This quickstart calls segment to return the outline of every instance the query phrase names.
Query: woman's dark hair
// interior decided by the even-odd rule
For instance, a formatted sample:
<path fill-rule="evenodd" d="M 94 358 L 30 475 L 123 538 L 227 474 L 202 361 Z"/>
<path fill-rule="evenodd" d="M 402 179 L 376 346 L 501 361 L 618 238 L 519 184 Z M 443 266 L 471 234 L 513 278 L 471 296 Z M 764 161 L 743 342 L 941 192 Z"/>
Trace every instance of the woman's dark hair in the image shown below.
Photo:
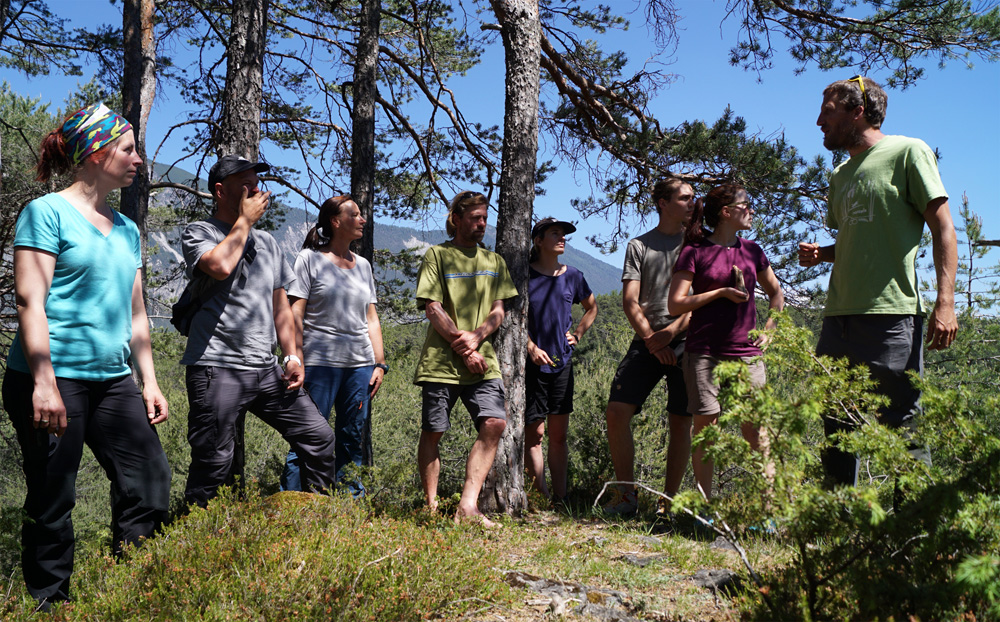
<path fill-rule="evenodd" d="M 715 187 L 707 193 L 704 197 L 697 199 L 694 212 L 685 232 L 685 243 L 689 244 L 701 241 L 708 234 L 718 226 L 722 208 L 735 202 L 737 194 L 745 189 L 737 184 L 727 183 Z"/>
<path fill-rule="evenodd" d="M 328 243 L 333 238 L 333 230 L 330 223 L 332 219 L 340 215 L 344 203 L 353 200 L 350 194 L 345 194 L 327 199 L 321 206 L 317 219 L 317 224 L 311 228 L 306 237 L 302 248 L 307 248 L 316 250 Z"/>
<path fill-rule="evenodd" d="M 74 165 L 67 150 L 66 142 L 61 126 L 51 131 L 42 141 L 39 152 L 39 158 L 35 168 L 36 172 L 36 181 L 47 182 L 53 177 L 75 172 L 79 166 Z M 116 139 L 93 152 L 85 158 L 101 163 L 109 156 L 112 151 L 111 147 L 117 143 Z"/>

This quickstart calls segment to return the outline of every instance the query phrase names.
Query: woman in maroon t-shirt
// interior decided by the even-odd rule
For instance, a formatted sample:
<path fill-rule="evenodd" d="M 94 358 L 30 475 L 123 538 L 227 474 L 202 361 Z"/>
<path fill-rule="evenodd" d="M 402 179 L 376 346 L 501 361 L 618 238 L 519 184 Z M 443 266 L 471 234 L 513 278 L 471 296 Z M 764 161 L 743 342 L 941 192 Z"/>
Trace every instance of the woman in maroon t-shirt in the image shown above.
<path fill-rule="evenodd" d="M 782 290 L 762 249 L 754 242 L 738 237 L 738 232 L 751 229 L 754 210 L 744 188 L 732 183 L 713 188 L 698 204 L 687 233 L 686 243 L 675 264 L 668 303 L 672 316 L 692 312 L 683 362 L 683 367 L 689 398 L 689 409 L 694 417 L 692 435 L 717 422 L 721 409 L 718 400 L 719 387 L 713 381 L 713 370 L 721 361 L 741 361 L 749 366 L 752 384 L 756 387 L 764 386 L 766 378 L 761 349 L 769 340 L 766 332 L 752 340 L 749 333 L 756 328 L 756 306 L 752 295 L 758 282 L 769 298 L 770 308 L 781 310 L 784 305 Z M 707 497 L 711 498 L 714 463 L 704 458 L 704 446 L 694 451 L 692 463 L 696 481 Z M 767 440 L 751 424 L 743 424 L 742 433 L 753 449 L 761 449 L 767 454 Z M 774 319 L 768 319 L 764 331 L 774 328 Z M 711 229 L 704 229 L 702 221 Z"/>

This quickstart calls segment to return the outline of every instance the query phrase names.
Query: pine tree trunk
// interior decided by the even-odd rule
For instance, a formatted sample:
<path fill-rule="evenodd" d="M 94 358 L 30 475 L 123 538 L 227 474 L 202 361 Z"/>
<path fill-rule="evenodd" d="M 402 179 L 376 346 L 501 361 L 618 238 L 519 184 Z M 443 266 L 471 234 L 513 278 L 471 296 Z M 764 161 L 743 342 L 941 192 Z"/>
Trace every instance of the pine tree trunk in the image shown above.
<path fill-rule="evenodd" d="M 220 156 L 234 154 L 253 160 L 259 158 L 260 126 L 262 101 L 263 61 L 266 42 L 266 18 L 268 5 L 267 0 L 234 0 L 229 44 L 227 50 L 227 73 L 219 131 L 215 145 Z"/>
<path fill-rule="evenodd" d="M 523 461 L 523 445 L 525 398 L 524 372 L 527 343 L 527 318 L 528 252 L 535 185 L 538 126 L 540 53 L 540 26 L 537 0 L 490 0 L 493 10 L 500 22 L 506 61 L 504 133 L 497 230 L 497 250 L 504 258 L 520 295 L 508 302 L 504 321 L 498 332 L 496 344 L 507 395 L 507 427 L 501 440 L 493 468 L 488 476 L 479 501 L 483 511 L 516 513 L 526 507 Z"/>
<path fill-rule="evenodd" d="M 362 238 L 354 243 L 359 254 L 374 265 L 374 243 L 373 239 L 374 219 L 375 131 L 375 104 L 377 93 L 377 65 L 379 46 L 380 14 L 381 0 L 362 0 L 361 6 L 358 41 L 354 73 L 352 123 L 352 152 L 351 193 L 366 221 Z M 371 410 L 364 429 L 363 464 L 373 466 L 373 450 L 371 436 Z"/>
<path fill-rule="evenodd" d="M 146 157 L 145 142 L 146 128 L 155 93 L 156 63 L 156 40 L 154 30 L 154 0 L 125 0 L 123 7 L 123 33 L 124 61 L 122 87 L 123 116 L 132 124 L 136 143 L 136 151 L 143 160 L 132 185 L 122 190 L 121 199 L 121 211 L 136 223 L 140 233 L 143 274 L 147 273 L 148 254 L 147 221 L 150 186 L 150 173 Z"/>

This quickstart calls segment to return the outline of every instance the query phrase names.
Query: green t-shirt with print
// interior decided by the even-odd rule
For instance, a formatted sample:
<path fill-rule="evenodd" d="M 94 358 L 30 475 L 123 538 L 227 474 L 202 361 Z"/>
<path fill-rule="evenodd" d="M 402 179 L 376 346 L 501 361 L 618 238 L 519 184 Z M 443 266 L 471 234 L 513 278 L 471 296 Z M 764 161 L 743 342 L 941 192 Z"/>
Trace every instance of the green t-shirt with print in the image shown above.
<path fill-rule="evenodd" d="M 498 254 L 480 247 L 470 248 L 459 247 L 449 241 L 429 248 L 425 253 L 418 276 L 416 296 L 418 308 L 423 310 L 428 302 L 435 301 L 442 303 L 444 309 L 459 330 L 474 331 L 486 320 L 495 301 L 509 299 L 518 295 L 503 258 Z M 430 325 L 416 369 L 414 383 L 433 382 L 451 384 L 469 384 L 502 377 L 493 344 L 494 333 L 481 344 L 478 351 L 486 360 L 489 369 L 484 375 L 472 374 L 448 342 Z"/>
<path fill-rule="evenodd" d="M 838 166 L 832 174 L 829 188 L 827 224 L 837 231 L 834 262 L 825 311 L 826 316 L 865 314 L 923 314 L 925 310 L 918 289 L 915 260 L 924 225 L 923 213 L 930 201 L 947 196 L 939 175 L 936 158 L 932 150 L 921 140 L 899 136 L 886 136 L 873 146 Z"/>

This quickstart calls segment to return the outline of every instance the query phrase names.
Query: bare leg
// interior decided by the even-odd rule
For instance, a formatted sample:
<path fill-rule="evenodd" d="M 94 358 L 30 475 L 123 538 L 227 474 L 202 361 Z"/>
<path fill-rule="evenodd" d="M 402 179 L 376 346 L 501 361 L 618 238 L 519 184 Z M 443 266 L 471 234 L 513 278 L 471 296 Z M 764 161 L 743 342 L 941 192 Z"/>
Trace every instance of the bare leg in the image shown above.
<path fill-rule="evenodd" d="M 634 482 L 634 442 L 630 425 L 631 419 L 637 409 L 637 405 L 627 404 L 620 402 L 609 402 L 606 413 L 609 448 L 617 481 Z M 635 486 L 627 485 L 623 487 L 627 491 L 633 491 Z"/>
<path fill-rule="evenodd" d="M 665 493 L 672 497 L 678 492 L 684 477 L 691 452 L 692 416 L 669 413 L 669 435 L 667 453 L 667 460 L 665 480 Z"/>
<path fill-rule="evenodd" d="M 565 499 L 567 492 L 568 453 L 568 443 L 567 439 L 569 416 L 565 414 L 548 416 L 549 426 L 548 432 L 549 436 L 548 455 L 549 467 L 552 483 L 552 491 L 554 499 Z"/>
<path fill-rule="evenodd" d="M 533 422 L 525 424 L 524 449 L 524 460 L 528 478 L 532 481 L 536 490 L 546 497 L 550 496 L 545 481 L 545 470 L 544 457 L 541 443 L 544 435 L 545 423 L 544 418 Z"/>
<path fill-rule="evenodd" d="M 477 517 L 484 527 L 492 527 L 496 525 L 487 519 L 478 508 L 478 497 L 486 477 L 492 467 L 498 445 L 506 424 L 506 420 L 492 417 L 483 419 L 480 425 L 478 435 L 470 452 L 467 462 L 466 475 L 462 493 L 455 517 L 456 522 L 465 517 Z"/>
<path fill-rule="evenodd" d="M 439 442 L 444 432 L 433 432 L 421 431 L 417 454 L 418 468 L 427 505 L 432 511 L 437 509 L 437 489 L 440 469 Z"/>
<path fill-rule="evenodd" d="M 762 453 L 764 461 L 764 477 L 767 483 L 767 501 L 766 505 L 770 507 L 770 501 L 773 497 L 774 493 L 773 489 L 775 476 L 775 465 L 771 459 L 770 452 L 770 447 L 767 434 L 764 429 L 755 427 L 750 424 L 745 423 L 740 427 L 744 438 L 750 444 L 751 448 Z"/>
<path fill-rule="evenodd" d="M 705 452 L 703 447 L 697 447 L 692 454 L 692 464 L 695 480 L 706 497 L 710 499 L 712 495 L 712 483 L 714 471 L 714 462 L 703 457 Z M 692 436 L 696 436 L 700 432 L 708 426 L 717 424 L 719 413 L 712 415 L 693 415 L 693 425 Z"/>

